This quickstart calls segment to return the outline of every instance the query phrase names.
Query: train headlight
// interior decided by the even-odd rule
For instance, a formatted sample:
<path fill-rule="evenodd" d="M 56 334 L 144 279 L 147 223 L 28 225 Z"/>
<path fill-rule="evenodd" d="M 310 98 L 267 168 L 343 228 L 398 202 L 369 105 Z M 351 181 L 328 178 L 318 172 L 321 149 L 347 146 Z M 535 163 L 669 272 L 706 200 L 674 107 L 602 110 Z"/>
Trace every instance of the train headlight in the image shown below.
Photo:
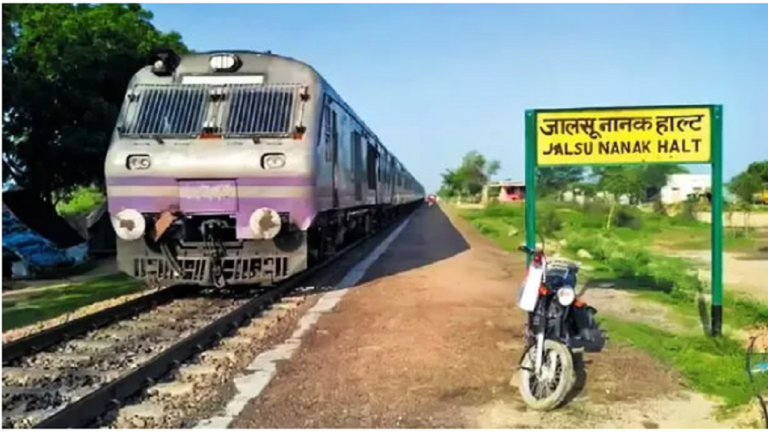
<path fill-rule="evenodd" d="M 236 55 L 232 54 L 216 54 L 211 56 L 209 60 L 209 64 L 212 70 L 219 72 L 233 72 L 237 70 L 241 65 L 240 59 Z"/>
<path fill-rule="evenodd" d="M 168 76 L 172 74 L 180 63 L 180 57 L 171 50 L 161 49 L 154 52 L 151 57 L 151 68 L 153 73 L 159 76 Z"/>
<path fill-rule="evenodd" d="M 256 239 L 263 239 L 267 240 L 272 239 L 278 234 L 282 227 L 282 223 L 279 213 L 273 209 L 267 208 L 260 208 L 253 212 L 249 221 L 249 225 Z"/>
<path fill-rule="evenodd" d="M 262 158 L 262 168 L 270 170 L 273 169 L 279 169 L 284 167 L 286 163 L 285 155 L 276 153 L 272 153 L 270 154 L 265 154 Z"/>
<path fill-rule="evenodd" d="M 129 170 L 146 170 L 151 166 L 150 157 L 149 155 L 129 155 L 126 161 L 126 165 Z"/>
<path fill-rule="evenodd" d="M 568 306 L 572 304 L 575 300 L 576 296 L 574 288 L 565 286 L 557 290 L 557 296 L 559 303 L 563 306 Z"/>
<path fill-rule="evenodd" d="M 112 224 L 117 236 L 124 240 L 131 241 L 141 238 L 146 229 L 146 222 L 142 214 L 133 209 L 124 209 L 111 218 Z"/>

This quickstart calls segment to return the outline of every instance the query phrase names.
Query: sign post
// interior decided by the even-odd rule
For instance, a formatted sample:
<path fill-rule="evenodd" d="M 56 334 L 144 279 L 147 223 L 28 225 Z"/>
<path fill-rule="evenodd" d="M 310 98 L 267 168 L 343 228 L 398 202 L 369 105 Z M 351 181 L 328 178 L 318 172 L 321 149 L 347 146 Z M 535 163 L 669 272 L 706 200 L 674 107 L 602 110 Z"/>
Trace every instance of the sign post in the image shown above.
<path fill-rule="evenodd" d="M 722 330 L 722 251 L 723 243 L 722 202 L 722 105 L 699 105 L 694 106 L 625 107 L 542 110 L 528 110 L 525 115 L 526 161 L 526 209 L 525 222 L 527 246 L 533 248 L 536 242 L 536 169 L 540 166 L 709 163 L 712 169 L 711 202 L 712 219 L 711 230 L 712 269 L 711 288 L 711 333 L 718 336 Z"/>

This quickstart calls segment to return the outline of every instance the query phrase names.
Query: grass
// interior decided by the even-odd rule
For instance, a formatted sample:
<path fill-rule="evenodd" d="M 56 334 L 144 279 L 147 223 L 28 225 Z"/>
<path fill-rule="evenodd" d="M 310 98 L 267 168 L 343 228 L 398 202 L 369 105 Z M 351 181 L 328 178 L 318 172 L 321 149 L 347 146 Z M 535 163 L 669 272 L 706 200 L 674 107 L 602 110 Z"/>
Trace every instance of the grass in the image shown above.
<path fill-rule="evenodd" d="M 687 326 L 699 323 L 702 327 L 701 334 L 677 335 L 643 323 L 625 321 L 612 317 L 602 318 L 612 338 L 621 340 L 648 352 L 680 372 L 693 388 L 703 393 L 723 397 L 726 409 L 749 403 L 754 396 L 744 369 L 745 347 L 729 335 L 732 330 L 768 324 L 768 306 L 726 290 L 724 297 L 724 319 L 725 335 L 715 339 L 704 335 L 704 330 L 709 328 L 709 306 L 704 295 L 706 288 L 695 273 L 683 270 L 691 267 L 684 259 L 651 254 L 649 247 L 662 244 L 669 249 L 709 249 L 710 228 L 708 224 L 676 217 L 645 213 L 632 209 L 623 209 L 617 220 L 618 226 L 607 233 L 604 228 L 608 210 L 599 206 L 583 207 L 543 201 L 537 207 L 537 223 L 539 230 L 547 233 L 546 239 L 564 239 L 568 242 L 561 252 L 571 256 L 581 249 L 587 250 L 594 258 L 584 260 L 594 268 L 583 276 L 614 281 L 619 286 L 636 292 L 639 297 L 669 306 L 676 320 Z M 524 208 L 517 206 L 491 206 L 481 210 L 467 210 L 461 213 L 478 231 L 494 240 L 504 249 L 512 250 L 524 240 Z M 755 241 L 728 232 L 725 239 L 726 250 L 756 250 Z M 768 381 L 763 388 L 768 390 Z"/>
<path fill-rule="evenodd" d="M 58 203 L 56 209 L 59 214 L 68 216 L 88 213 L 103 204 L 106 200 L 104 193 L 97 188 L 93 187 L 82 187 L 73 192 L 69 198 Z"/>
<path fill-rule="evenodd" d="M 144 285 L 140 282 L 121 274 L 102 277 L 80 283 L 61 285 L 38 291 L 7 295 L 3 298 L 2 317 L 2 330 L 5 331 L 64 315 L 77 309 L 100 301 L 140 291 Z"/>
<path fill-rule="evenodd" d="M 724 409 L 734 408 L 749 403 L 754 395 L 744 368 L 745 360 L 745 349 L 736 341 L 727 337 L 714 338 L 697 336 L 685 336 L 677 335 L 643 324 L 606 317 L 601 317 L 601 323 L 614 340 L 619 340 L 647 352 L 678 371 L 694 389 L 702 393 L 721 397 L 725 404 Z"/>
<path fill-rule="evenodd" d="M 509 251 L 514 251 L 524 240 L 524 207 L 516 205 L 492 205 L 482 209 L 459 209 L 458 214 L 468 222 L 483 235 L 492 239 L 503 249 Z"/>
<path fill-rule="evenodd" d="M 645 213 L 629 207 L 620 209 L 617 219 L 619 225 L 611 228 L 611 234 L 623 241 L 634 245 L 649 247 L 655 245 L 674 250 L 696 250 L 709 249 L 711 245 L 711 226 L 706 223 L 677 216 L 673 217 L 651 213 Z M 608 212 L 608 207 L 597 202 L 583 207 L 575 204 L 543 200 L 537 203 L 537 227 L 547 241 L 565 237 L 568 232 L 577 232 L 588 235 L 596 235 L 604 233 Z M 524 240 L 524 232 L 525 210 L 523 205 L 492 204 L 482 209 L 459 209 L 460 214 L 483 234 L 499 242 L 500 246 L 508 250 L 515 247 Z M 743 228 L 727 229 L 725 231 L 724 246 L 725 250 L 742 252 L 755 251 L 761 239 L 755 235 L 745 237 Z M 512 229 L 516 230 L 516 235 L 508 235 Z"/>

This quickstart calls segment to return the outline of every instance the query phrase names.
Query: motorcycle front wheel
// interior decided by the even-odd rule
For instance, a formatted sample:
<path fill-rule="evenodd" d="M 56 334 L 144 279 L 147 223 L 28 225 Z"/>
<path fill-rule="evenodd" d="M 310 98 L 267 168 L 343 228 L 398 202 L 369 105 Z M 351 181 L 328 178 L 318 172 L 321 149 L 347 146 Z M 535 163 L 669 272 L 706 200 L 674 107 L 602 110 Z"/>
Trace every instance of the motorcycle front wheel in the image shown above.
<path fill-rule="evenodd" d="M 526 405 L 535 410 L 546 411 L 554 409 L 562 403 L 575 384 L 576 377 L 572 354 L 564 344 L 547 338 L 544 342 L 544 351 L 541 372 L 537 375 L 535 370 L 536 344 L 530 346 L 523 357 L 521 364 L 520 376 L 521 382 L 519 387 L 521 395 Z"/>

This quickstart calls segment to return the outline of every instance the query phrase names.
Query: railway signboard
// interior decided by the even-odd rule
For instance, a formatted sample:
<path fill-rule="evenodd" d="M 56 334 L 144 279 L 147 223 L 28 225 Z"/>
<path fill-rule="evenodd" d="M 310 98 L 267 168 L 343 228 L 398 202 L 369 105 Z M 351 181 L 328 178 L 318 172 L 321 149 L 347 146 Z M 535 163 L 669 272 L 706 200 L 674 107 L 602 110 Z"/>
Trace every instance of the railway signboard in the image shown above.
<path fill-rule="evenodd" d="M 526 244 L 533 248 L 536 242 L 536 197 L 535 172 L 539 166 L 657 164 L 669 163 L 674 164 L 710 164 L 712 171 L 711 200 L 712 218 L 711 230 L 712 234 L 712 305 L 711 330 L 713 335 L 720 335 L 722 327 L 722 140 L 722 105 L 696 105 L 692 106 L 662 106 L 527 110 L 525 119 L 526 159 Z"/>

